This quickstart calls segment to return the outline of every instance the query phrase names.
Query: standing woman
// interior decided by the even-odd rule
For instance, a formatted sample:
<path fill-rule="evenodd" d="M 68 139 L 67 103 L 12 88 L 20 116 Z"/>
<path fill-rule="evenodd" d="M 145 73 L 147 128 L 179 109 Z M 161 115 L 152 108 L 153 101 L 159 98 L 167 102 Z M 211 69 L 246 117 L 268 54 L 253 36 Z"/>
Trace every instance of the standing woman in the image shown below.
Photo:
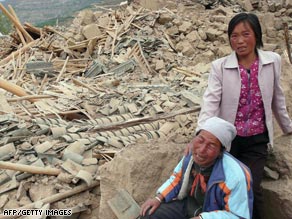
<path fill-rule="evenodd" d="M 215 116 L 221 117 L 235 125 L 237 130 L 237 135 L 232 143 L 230 153 L 248 166 L 251 170 L 253 178 L 254 204 L 253 219 L 263 219 L 261 183 L 264 168 L 268 152 L 268 143 L 273 144 L 273 126 L 272 111 L 281 128 L 284 133 L 292 133 L 292 123 L 287 111 L 284 94 L 280 85 L 281 59 L 279 55 L 275 52 L 259 50 L 263 47 L 261 26 L 256 15 L 249 13 L 240 13 L 233 17 L 230 22 L 228 28 L 228 33 L 229 41 L 233 51 L 230 55 L 213 61 L 208 81 L 208 86 L 204 94 L 202 108 L 199 116 L 197 130 L 199 130 L 206 119 Z"/>

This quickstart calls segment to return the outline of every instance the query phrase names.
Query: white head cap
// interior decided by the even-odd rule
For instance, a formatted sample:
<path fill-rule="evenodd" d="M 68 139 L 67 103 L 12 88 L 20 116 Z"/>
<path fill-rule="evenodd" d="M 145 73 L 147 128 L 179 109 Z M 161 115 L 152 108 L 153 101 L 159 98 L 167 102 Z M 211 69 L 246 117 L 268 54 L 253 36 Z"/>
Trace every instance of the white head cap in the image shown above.
<path fill-rule="evenodd" d="M 212 117 L 208 119 L 207 119 L 203 125 L 202 124 L 201 130 L 205 130 L 209 132 L 215 136 L 221 143 L 226 149 L 228 151 L 230 151 L 231 143 L 232 141 L 235 137 L 237 132 L 235 126 L 232 124 L 220 118 L 216 117 Z"/>

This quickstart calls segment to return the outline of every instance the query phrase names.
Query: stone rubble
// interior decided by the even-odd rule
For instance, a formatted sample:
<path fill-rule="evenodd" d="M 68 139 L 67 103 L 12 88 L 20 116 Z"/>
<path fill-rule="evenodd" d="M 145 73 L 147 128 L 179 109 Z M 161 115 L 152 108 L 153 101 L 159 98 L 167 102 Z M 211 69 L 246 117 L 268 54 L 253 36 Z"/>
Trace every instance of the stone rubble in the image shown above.
<path fill-rule="evenodd" d="M 231 1 L 165 1 L 143 0 L 109 7 L 105 5 L 96 5 L 90 10 L 81 11 L 69 26 L 44 27 L 40 29 L 26 26 L 29 34 L 35 38 L 25 46 L 15 31 L 10 37 L 0 37 L 0 71 L 1 75 L 0 112 L 1 135 L 0 148 L 0 161 L 9 164 L 25 165 L 42 170 L 44 174 L 37 174 L 8 169 L 0 169 L 0 213 L 5 209 L 29 206 L 40 208 L 62 209 L 69 208 L 75 209 L 72 218 L 107 219 L 116 218 L 106 202 L 115 195 L 118 189 L 126 188 L 140 205 L 154 191 L 155 185 L 149 185 L 155 181 L 158 186 L 169 173 L 179 157 L 184 146 L 192 137 L 194 132 L 203 92 L 206 87 L 210 62 L 217 58 L 227 55 L 231 51 L 226 33 L 228 21 L 239 11 L 251 11 L 259 16 L 263 27 L 264 49 L 278 52 L 283 58 L 283 87 L 287 98 L 291 97 L 291 86 L 288 79 L 291 67 L 288 57 L 283 28 L 283 23 L 291 24 L 292 1 L 287 0 L 281 4 L 276 1 L 265 2 L 256 0 Z M 290 156 L 283 157 L 283 151 L 275 148 L 276 160 L 268 163 L 270 173 L 277 182 L 291 178 Z M 85 189 L 69 196 L 65 193 L 79 186 Z M 48 197 L 64 193 L 62 198 L 55 201 L 48 200 Z M 144 168 L 154 168 L 155 172 L 150 176 Z M 292 216 L 288 211 L 281 214 L 284 219 Z M 53 175 L 48 175 L 48 167 L 57 172 Z M 292 106 L 292 101 L 287 101 L 288 111 Z M 161 173 L 166 162 L 168 167 Z M 281 157 L 280 163 L 277 157 Z M 276 134 L 280 133 L 278 128 Z"/>

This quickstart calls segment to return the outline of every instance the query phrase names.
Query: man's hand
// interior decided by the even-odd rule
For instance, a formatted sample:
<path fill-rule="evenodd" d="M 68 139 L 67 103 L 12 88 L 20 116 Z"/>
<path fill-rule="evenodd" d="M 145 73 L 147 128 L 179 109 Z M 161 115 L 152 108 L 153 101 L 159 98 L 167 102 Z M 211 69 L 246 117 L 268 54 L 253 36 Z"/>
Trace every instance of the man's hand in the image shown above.
<path fill-rule="evenodd" d="M 189 218 L 192 219 L 200 219 L 200 217 L 198 216 L 196 217 Z"/>
<path fill-rule="evenodd" d="M 146 213 L 148 209 L 150 209 L 149 211 L 149 215 L 150 215 L 159 207 L 161 203 L 155 198 L 151 198 L 153 199 L 148 199 L 143 205 L 142 203 L 140 214 L 141 216 L 145 216 Z"/>

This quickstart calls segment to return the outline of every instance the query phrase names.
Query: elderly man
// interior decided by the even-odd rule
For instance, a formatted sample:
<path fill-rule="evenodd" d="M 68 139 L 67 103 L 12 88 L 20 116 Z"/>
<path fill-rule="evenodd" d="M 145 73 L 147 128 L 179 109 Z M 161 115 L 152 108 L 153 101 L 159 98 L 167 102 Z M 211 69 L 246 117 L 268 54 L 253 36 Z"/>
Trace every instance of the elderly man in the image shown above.
<path fill-rule="evenodd" d="M 253 198 L 251 177 L 249 169 L 243 164 L 227 152 L 230 148 L 231 142 L 236 135 L 236 128 L 230 123 L 217 117 L 212 117 L 207 120 L 191 144 L 192 151 L 186 156 L 185 155 L 175 168 L 171 177 L 158 189 L 156 197 L 148 200 L 142 205 L 140 214 L 142 219 L 238 219 L 250 219 L 252 214 Z"/>

